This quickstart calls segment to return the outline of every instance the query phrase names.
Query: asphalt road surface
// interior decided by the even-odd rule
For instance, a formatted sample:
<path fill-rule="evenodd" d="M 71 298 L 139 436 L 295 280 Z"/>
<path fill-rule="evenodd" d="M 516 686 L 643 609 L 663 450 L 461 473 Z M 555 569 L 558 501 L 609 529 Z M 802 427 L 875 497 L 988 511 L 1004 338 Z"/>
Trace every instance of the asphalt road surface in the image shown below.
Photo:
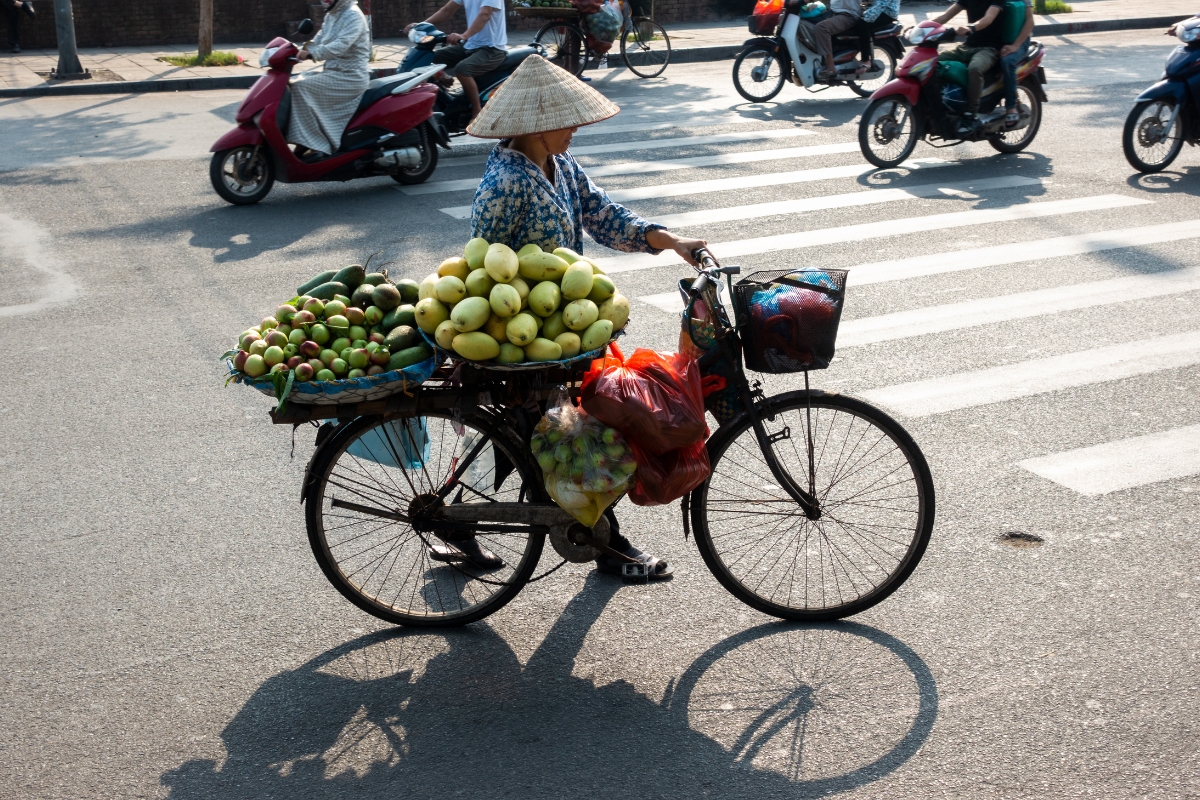
<path fill-rule="evenodd" d="M 384 180 L 278 187 L 257 207 L 229 208 L 209 188 L 207 146 L 229 126 L 240 92 L 0 101 L 0 334 L 12 357 L 0 396 L 0 494 L 3 511 L 0 796 L 18 798 L 772 797 L 1180 797 L 1200 795 L 1200 558 L 1195 541 L 1200 509 L 1200 266 L 1200 151 L 1188 147 L 1169 172 L 1140 178 L 1121 157 L 1120 127 L 1136 93 L 1159 76 L 1171 42 L 1157 33 L 1095 35 L 1048 40 L 1049 102 L 1040 136 L 1026 153 L 1002 157 L 985 144 L 918 150 L 905 168 L 870 172 L 857 149 L 857 118 L 866 104 L 843 91 L 811 96 L 789 85 L 772 104 L 747 106 L 733 93 L 728 63 L 672 66 L 660 82 L 612 72 L 594 83 L 625 108 L 619 118 L 576 139 L 579 160 L 640 213 L 701 237 L 748 269 L 812 265 L 853 269 L 836 363 L 813 377 L 817 386 L 867 397 L 893 411 L 926 452 L 938 487 L 937 523 L 926 558 L 892 598 L 842 625 L 782 625 L 742 605 L 719 586 L 683 534 L 678 506 L 620 509 L 626 533 L 676 567 L 672 583 L 628 587 L 574 564 L 531 586 L 490 619 L 448 633 L 393 629 L 351 606 L 324 580 L 308 548 L 298 491 L 313 432 L 270 425 L 264 396 L 224 381 L 217 355 L 310 274 L 382 251 L 394 274 L 419 278 L 469 238 L 461 209 L 481 173 L 483 145 L 457 147 L 418 194 Z M 629 269 L 615 277 L 635 305 L 628 343 L 673 350 L 679 333 L 673 285 L 686 268 L 595 253 Z M 799 375 L 769 378 L 769 391 L 797 387 Z M 747 178 L 707 192 L 697 181 Z"/>

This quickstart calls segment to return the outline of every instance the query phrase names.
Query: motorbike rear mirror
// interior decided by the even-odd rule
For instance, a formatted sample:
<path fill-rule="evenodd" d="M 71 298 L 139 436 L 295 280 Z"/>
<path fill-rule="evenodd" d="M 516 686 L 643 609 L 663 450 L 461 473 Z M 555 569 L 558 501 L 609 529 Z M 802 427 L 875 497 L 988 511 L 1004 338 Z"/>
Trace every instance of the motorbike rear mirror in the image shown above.
<path fill-rule="evenodd" d="M 308 36 L 314 29 L 314 25 L 311 19 L 306 18 L 298 25 L 296 33 L 302 36 Z"/>

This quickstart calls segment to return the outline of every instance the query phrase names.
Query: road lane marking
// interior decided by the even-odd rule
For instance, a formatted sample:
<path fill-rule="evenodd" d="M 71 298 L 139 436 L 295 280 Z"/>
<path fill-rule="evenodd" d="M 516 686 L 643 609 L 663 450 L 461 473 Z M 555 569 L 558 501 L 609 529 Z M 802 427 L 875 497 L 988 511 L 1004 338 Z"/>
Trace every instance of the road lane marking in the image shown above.
<path fill-rule="evenodd" d="M 657 216 L 652 219 L 670 229 L 677 229 L 747 219 L 760 219 L 765 217 L 906 201 L 906 200 L 945 196 L 956 196 L 972 199 L 969 195 L 984 191 L 1046 184 L 1043 180 L 1014 176 L 944 184 L 925 184 L 902 188 L 883 188 L 810 198 L 778 201 Z"/>
<path fill-rule="evenodd" d="M 749 151 L 674 159 L 614 163 L 585 169 L 590 178 L 629 174 L 691 169 L 727 165 L 810 157 L 842 153 L 858 152 L 859 148 L 856 143 L 831 143 L 831 144 Z M 472 190 L 478 187 L 479 177 L 457 180 L 437 181 L 411 186 L 396 187 L 407 195 L 421 195 Z M 862 169 L 860 165 L 855 165 L 856 173 Z"/>
<path fill-rule="evenodd" d="M 861 393 L 866 400 L 878 403 L 905 417 L 922 417 L 1027 397 L 1050 392 L 1107 382 L 1200 363 L 1200 331 L 1102 347 L 1090 350 L 885 387 Z"/>
<path fill-rule="evenodd" d="M 570 153 L 575 156 L 585 156 L 616 152 L 619 153 L 699 145 L 708 145 L 765 140 L 772 140 L 814 135 L 813 131 L 801 128 L 784 128 L 755 131 L 741 131 L 729 133 L 620 142 L 570 148 Z M 446 158 L 438 162 L 440 167 L 453 167 L 487 163 L 488 154 Z"/>
<path fill-rule="evenodd" d="M 1025 203 L 1004 208 L 973 210 L 858 224 L 854 225 L 753 238 L 710 245 L 711 250 L 725 260 L 742 256 L 797 249 L 939 230 L 943 230 L 1149 204 L 1152 200 L 1113 194 L 1035 203 Z M 598 264 L 611 274 L 634 270 L 678 265 L 684 263 L 674 250 L 655 255 L 639 254 L 596 259 Z"/>
<path fill-rule="evenodd" d="M 1020 461 L 1018 466 L 1083 495 L 1101 495 L 1121 490 L 1200 474 L 1200 425 L 1185 427 L 1072 450 L 1048 456 Z"/>
<path fill-rule="evenodd" d="M 838 347 L 850 347 L 895 340 L 1093 307 L 1178 294 L 1200 290 L 1200 266 L 1158 273 L 1133 276 L 930 307 L 842 322 L 839 328 L 837 341 Z"/>
<path fill-rule="evenodd" d="M 1200 220 L 1187 221 L 1023 242 L 851 266 L 847 285 L 864 285 L 967 270 L 1088 254 L 1097 252 L 1200 238 Z"/>
<path fill-rule="evenodd" d="M 77 293 L 77 285 L 74 278 L 62 271 L 57 260 L 43 248 L 43 243 L 49 239 L 49 233 L 34 223 L 18 220 L 10 216 L 0 213 L 0 256 L 7 260 L 23 262 L 27 266 L 48 276 L 50 282 L 38 289 L 39 299 L 25 304 L 0 307 L 0 317 L 9 317 L 39 312 L 51 306 L 70 301 Z"/>
<path fill-rule="evenodd" d="M 681 121 L 659 122 L 657 115 L 644 116 L 622 116 L 622 122 L 610 124 L 600 123 L 582 128 L 574 134 L 574 138 L 625 133 L 636 133 L 672 129 L 724 126 L 754 123 L 766 123 L 772 120 L 740 116 L 728 116 L 699 121 L 695 118 L 688 118 Z M 452 139 L 451 148 L 491 143 L 496 141 L 467 135 Z"/>
<path fill-rule="evenodd" d="M 694 196 L 716 192 L 846 178 L 854 178 L 878 172 L 872 165 L 846 165 L 840 166 L 753 175 L 613 190 L 607 191 L 608 195 L 614 202 L 625 203 L 633 201 L 682 196 Z M 938 159 L 923 159 L 907 162 L 901 170 L 916 171 L 951 166 L 956 162 L 949 162 Z M 441 208 L 441 212 L 457 219 L 469 219 L 471 215 L 471 205 Z"/>

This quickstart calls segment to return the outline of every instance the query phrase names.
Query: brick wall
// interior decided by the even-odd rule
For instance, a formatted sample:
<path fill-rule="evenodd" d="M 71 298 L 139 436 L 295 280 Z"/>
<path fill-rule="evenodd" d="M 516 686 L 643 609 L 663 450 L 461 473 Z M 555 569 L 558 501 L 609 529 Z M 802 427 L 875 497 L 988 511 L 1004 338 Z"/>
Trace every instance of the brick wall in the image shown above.
<path fill-rule="evenodd" d="M 198 37 L 198 1 L 192 0 L 73 0 L 76 37 L 80 47 L 152 46 L 166 44 L 194 44 Z M 315 17 L 306 0 L 214 0 L 214 40 L 218 43 L 254 44 L 284 33 L 284 22 Z M 655 17 L 664 23 L 713 20 L 747 15 L 754 0 L 655 0 Z M 372 0 L 373 22 L 376 37 L 396 38 L 406 23 L 426 18 L 443 4 L 445 0 Z M 32 0 L 38 15 L 35 21 L 21 15 L 21 44 L 24 49 L 56 48 L 53 0 Z M 508 22 L 511 29 L 527 29 L 541 26 L 540 20 L 510 17 Z"/>

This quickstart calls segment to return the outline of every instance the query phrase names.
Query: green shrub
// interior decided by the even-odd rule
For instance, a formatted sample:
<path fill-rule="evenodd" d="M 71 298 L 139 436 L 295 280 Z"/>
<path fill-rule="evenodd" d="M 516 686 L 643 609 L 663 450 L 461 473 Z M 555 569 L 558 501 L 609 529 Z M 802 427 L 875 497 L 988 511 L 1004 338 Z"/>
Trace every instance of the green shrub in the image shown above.
<path fill-rule="evenodd" d="M 1072 12 L 1073 8 L 1061 0 L 1035 0 L 1035 14 L 1063 14 Z"/>
<path fill-rule="evenodd" d="M 157 60 L 179 67 L 212 67 L 237 66 L 243 63 L 241 57 L 232 52 L 224 51 L 214 51 L 202 59 L 196 54 L 172 56 L 161 56 Z"/>

